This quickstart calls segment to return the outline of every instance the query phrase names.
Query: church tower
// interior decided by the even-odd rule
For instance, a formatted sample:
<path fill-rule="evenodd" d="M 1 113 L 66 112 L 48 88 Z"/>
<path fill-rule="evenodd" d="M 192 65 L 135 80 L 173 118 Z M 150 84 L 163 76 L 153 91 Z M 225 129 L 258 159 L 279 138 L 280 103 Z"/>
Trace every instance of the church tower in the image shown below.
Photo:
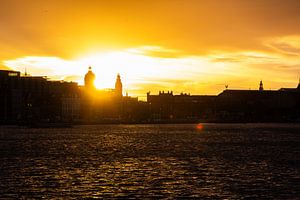
<path fill-rule="evenodd" d="M 85 87 L 88 89 L 94 89 L 95 87 L 94 83 L 95 79 L 95 75 L 92 71 L 91 65 L 90 67 L 89 65 L 88 71 L 85 76 L 84 79 Z"/>
<path fill-rule="evenodd" d="M 117 76 L 115 84 L 115 89 L 116 95 L 120 97 L 123 96 L 122 93 L 122 84 L 120 76 L 120 74 L 117 74 Z"/>
<path fill-rule="evenodd" d="M 264 90 L 263 85 L 263 83 L 261 79 L 259 86 L 259 91 L 263 91 Z"/>

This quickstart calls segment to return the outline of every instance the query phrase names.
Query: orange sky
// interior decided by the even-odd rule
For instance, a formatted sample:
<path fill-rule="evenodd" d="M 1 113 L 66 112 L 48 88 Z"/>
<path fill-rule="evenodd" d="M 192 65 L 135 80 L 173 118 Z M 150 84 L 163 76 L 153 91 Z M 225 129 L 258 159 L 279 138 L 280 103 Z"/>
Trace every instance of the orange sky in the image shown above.
<path fill-rule="evenodd" d="M 82 84 L 83 76 L 90 63 L 98 78 L 96 83 L 98 87 L 113 87 L 116 73 L 120 71 L 124 85 L 124 90 L 133 95 L 145 95 L 146 91 L 171 90 L 178 92 L 189 92 L 193 94 L 216 94 L 224 90 L 224 85 L 228 84 L 229 88 L 256 89 L 261 78 L 266 88 L 277 89 L 281 87 L 293 87 L 297 85 L 300 74 L 300 1 L 296 0 L 141 0 L 75 0 L 0 0 L 0 60 L 2 64 L 1 68 L 7 68 L 24 71 L 25 66 L 31 75 L 47 75 L 51 78 L 77 81 Z"/>

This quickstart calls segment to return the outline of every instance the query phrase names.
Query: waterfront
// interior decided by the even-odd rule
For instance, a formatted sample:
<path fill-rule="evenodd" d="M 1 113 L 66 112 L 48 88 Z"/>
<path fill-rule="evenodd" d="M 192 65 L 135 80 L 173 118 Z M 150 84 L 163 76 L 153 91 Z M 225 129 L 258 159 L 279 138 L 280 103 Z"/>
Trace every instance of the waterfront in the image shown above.
<path fill-rule="evenodd" d="M 81 126 L 63 129 L 34 129 L 15 127 L 0 127 L 0 197 L 5 199 L 10 198 L 57 198 L 78 199 L 95 197 L 140 198 L 148 197 L 153 198 L 167 197 L 174 198 L 183 198 L 192 197 L 221 199 L 228 198 L 247 198 L 294 199 L 299 198 L 299 176 L 300 124 L 205 124 L 198 126 L 191 124 L 181 125 L 103 125 Z"/>

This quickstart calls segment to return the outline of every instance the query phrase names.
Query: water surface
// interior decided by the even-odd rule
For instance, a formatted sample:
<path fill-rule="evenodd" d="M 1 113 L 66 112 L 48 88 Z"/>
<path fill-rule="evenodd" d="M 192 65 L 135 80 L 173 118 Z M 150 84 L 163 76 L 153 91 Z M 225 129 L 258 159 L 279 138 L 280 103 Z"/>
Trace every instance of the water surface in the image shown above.
<path fill-rule="evenodd" d="M 226 198 L 237 199 L 244 198 L 295 199 L 299 198 L 299 179 L 300 125 L 294 124 L 204 124 L 202 129 L 197 129 L 195 125 L 107 125 L 77 126 L 73 128 L 61 129 L 34 129 L 15 127 L 0 127 L 0 197 L 4 199 L 11 198 L 55 198 L 78 199 L 103 197 L 108 198 L 114 197 L 119 198 L 158 198 L 162 197 L 175 198 L 186 198 L 190 197 L 222 199 Z"/>

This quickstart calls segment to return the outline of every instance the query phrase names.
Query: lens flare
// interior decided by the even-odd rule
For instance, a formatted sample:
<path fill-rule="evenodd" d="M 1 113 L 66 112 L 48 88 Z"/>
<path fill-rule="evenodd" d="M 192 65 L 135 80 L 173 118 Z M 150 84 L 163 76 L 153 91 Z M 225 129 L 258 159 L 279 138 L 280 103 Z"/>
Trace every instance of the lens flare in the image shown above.
<path fill-rule="evenodd" d="M 202 125 L 204 124 L 198 123 L 196 127 L 196 129 L 200 131 L 203 130 L 204 126 Z"/>

